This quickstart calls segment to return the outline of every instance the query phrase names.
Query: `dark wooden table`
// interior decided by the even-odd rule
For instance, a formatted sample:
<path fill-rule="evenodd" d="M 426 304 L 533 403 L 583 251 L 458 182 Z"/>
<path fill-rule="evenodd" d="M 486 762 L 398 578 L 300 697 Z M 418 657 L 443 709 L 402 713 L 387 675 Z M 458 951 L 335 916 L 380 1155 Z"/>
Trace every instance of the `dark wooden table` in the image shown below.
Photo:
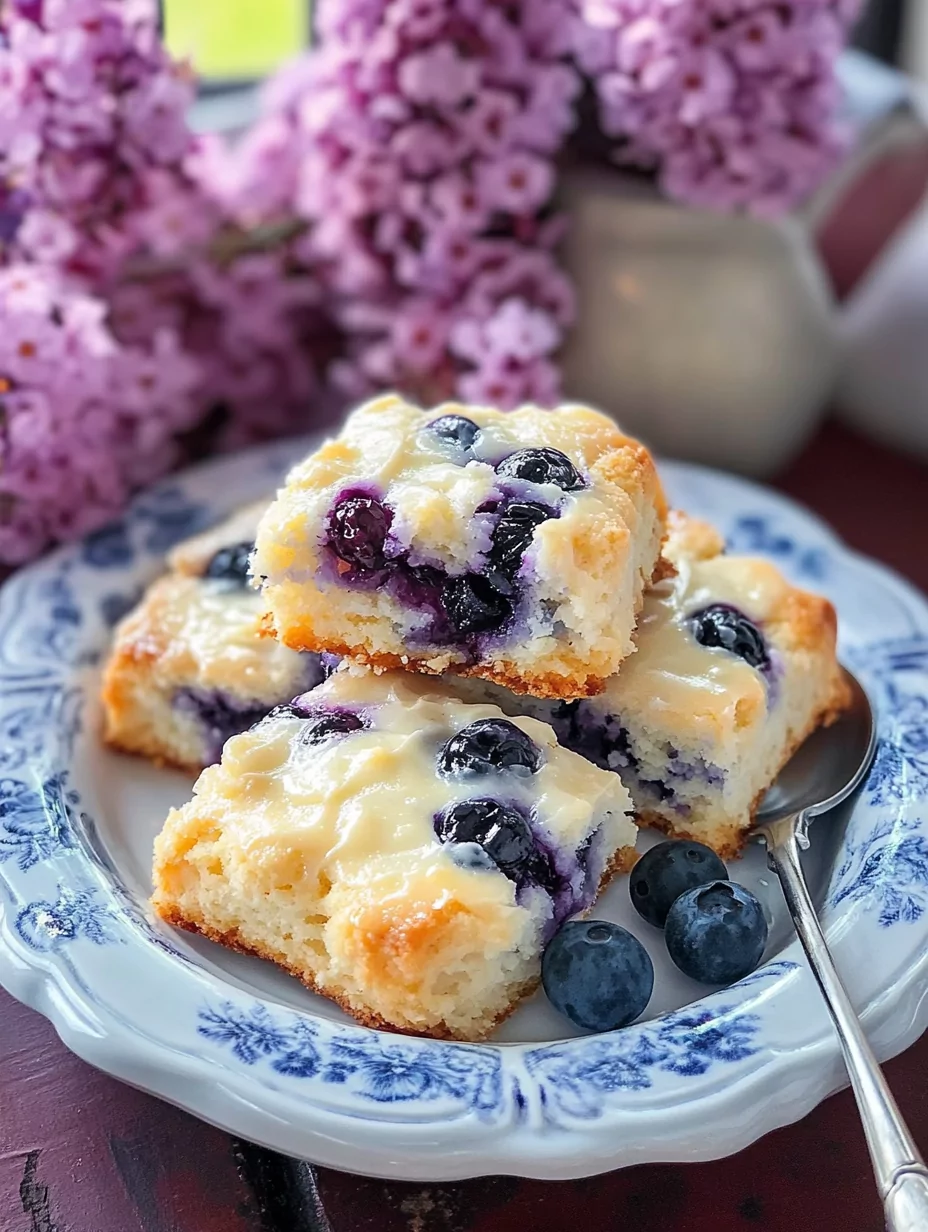
<path fill-rule="evenodd" d="M 0 1232 L 524 1232 L 528 1228 L 582 1227 L 584 1232 L 748 1232 L 880 1232 L 883 1225 L 856 1112 L 847 1091 L 828 1100 L 804 1120 L 768 1136 L 736 1157 L 708 1164 L 644 1166 L 583 1181 L 552 1183 L 500 1178 L 431 1186 L 371 1181 L 295 1163 L 241 1142 L 94 1070 L 67 1052 L 45 1020 L 0 992 Z M 890 453 L 835 425 L 827 425 L 778 485 L 826 518 L 853 546 L 886 562 L 928 591 L 928 465 Z M 927 1036 L 886 1070 L 915 1135 L 928 1151 L 928 1041 Z"/>

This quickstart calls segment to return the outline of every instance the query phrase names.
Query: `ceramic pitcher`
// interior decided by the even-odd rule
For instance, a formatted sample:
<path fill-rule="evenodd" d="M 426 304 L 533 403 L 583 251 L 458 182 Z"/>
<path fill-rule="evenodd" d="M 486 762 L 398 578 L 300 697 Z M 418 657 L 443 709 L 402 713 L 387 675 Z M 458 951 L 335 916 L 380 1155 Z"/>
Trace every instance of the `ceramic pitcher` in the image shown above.
<path fill-rule="evenodd" d="M 662 455 L 681 457 L 759 476 L 774 473 L 801 447 L 822 416 L 835 381 L 838 357 L 834 307 L 829 285 L 806 226 L 794 217 L 773 221 L 699 211 L 664 200 L 651 183 L 607 168 L 576 166 L 562 180 L 562 199 L 570 221 L 563 258 L 577 290 L 577 322 L 564 353 L 566 395 L 600 406 Z"/>

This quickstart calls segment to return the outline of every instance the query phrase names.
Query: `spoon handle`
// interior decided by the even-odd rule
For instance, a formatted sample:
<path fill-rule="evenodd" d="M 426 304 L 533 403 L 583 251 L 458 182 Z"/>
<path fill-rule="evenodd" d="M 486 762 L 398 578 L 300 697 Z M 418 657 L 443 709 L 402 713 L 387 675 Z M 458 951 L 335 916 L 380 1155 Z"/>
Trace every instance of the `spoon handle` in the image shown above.
<path fill-rule="evenodd" d="M 800 863 L 794 817 L 766 829 L 769 865 L 778 876 L 797 932 L 836 1028 L 863 1125 L 880 1196 L 883 1200 L 888 1232 L 928 1232 L 928 1170 L 893 1098 L 836 969 L 810 898 Z"/>

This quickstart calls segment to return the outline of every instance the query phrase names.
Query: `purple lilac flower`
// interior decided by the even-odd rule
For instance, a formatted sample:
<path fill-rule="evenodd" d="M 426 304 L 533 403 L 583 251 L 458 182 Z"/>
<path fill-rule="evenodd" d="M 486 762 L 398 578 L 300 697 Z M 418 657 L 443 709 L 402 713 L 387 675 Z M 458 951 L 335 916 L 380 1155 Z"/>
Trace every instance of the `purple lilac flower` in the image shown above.
<path fill-rule="evenodd" d="M 388 384 L 432 400 L 478 388 L 506 407 L 537 394 L 546 405 L 558 400 L 558 384 L 552 358 L 572 317 L 572 297 L 552 251 L 557 233 L 544 222 L 554 188 L 554 158 L 571 126 L 580 76 L 569 61 L 575 20 L 572 0 L 521 0 L 502 7 L 471 0 L 330 0 L 318 9 L 319 47 L 280 75 L 265 91 L 265 115 L 240 151 L 255 171 L 240 174 L 235 193 L 238 213 L 247 218 L 269 198 L 263 170 L 273 161 L 278 183 L 289 185 L 292 206 L 309 226 L 299 250 L 303 262 L 320 271 L 343 342 L 328 375 L 351 398 Z M 455 346 L 455 337 L 469 330 L 481 342 L 473 348 Z"/>
<path fill-rule="evenodd" d="M 315 346 L 324 327 L 318 279 L 293 256 L 298 239 L 280 242 L 272 252 L 216 255 L 229 232 L 275 220 L 275 206 L 291 202 L 296 175 L 256 204 L 251 218 L 241 218 L 228 203 L 238 172 L 229 150 L 192 136 L 185 119 L 193 88 L 187 69 L 172 62 L 160 44 L 150 0 L 48 0 L 0 7 L 0 561 L 24 560 L 54 540 L 79 534 L 116 513 L 133 489 L 168 468 L 178 457 L 177 437 L 219 404 L 229 417 L 226 441 L 231 445 L 298 426 L 318 388 Z M 281 153 L 272 143 L 252 166 L 264 185 L 279 179 Z"/>
<path fill-rule="evenodd" d="M 575 29 L 577 58 L 596 83 L 603 129 L 616 139 L 616 159 L 656 170 L 663 191 L 681 202 L 726 210 L 745 209 L 759 213 L 780 213 L 807 197 L 841 153 L 845 135 L 836 119 L 838 108 L 836 58 L 861 7 L 859 0 L 652 0 L 578 0 L 583 21 Z"/>
<path fill-rule="evenodd" d="M 192 135 L 185 119 L 193 82 L 160 46 L 151 0 L 0 0 L 0 560 L 21 561 L 55 539 L 83 533 L 117 510 L 132 490 L 174 462 L 177 436 L 218 404 L 228 412 L 230 444 L 293 429 L 311 403 L 317 416 L 336 398 L 353 400 L 390 384 L 429 401 L 451 395 L 508 407 L 527 400 L 550 406 L 560 397 L 556 353 L 574 314 L 573 291 L 555 259 L 563 221 L 550 212 L 556 158 L 573 126 L 582 72 L 592 80 L 617 159 L 654 170 L 668 196 L 712 208 L 781 212 L 810 192 L 841 147 L 834 65 L 860 0 L 430 0 L 321 0 L 317 16 L 319 47 L 284 67 L 265 88 L 262 118 L 234 149 Z M 274 237 L 269 247 L 239 251 L 237 241 L 254 230 Z"/>
<path fill-rule="evenodd" d="M 192 425 L 201 410 L 193 396 L 199 376 L 195 365 L 179 350 L 176 338 L 168 331 L 159 332 L 146 349 L 119 346 L 105 323 L 106 309 L 102 303 L 73 290 L 51 271 L 13 264 L 0 270 L 0 405 L 3 411 L 3 434 L 0 443 L 0 560 L 14 563 L 35 554 L 53 540 L 75 537 L 103 523 L 120 509 L 132 490 L 164 470 L 176 456 L 175 433 Z"/>
<path fill-rule="evenodd" d="M 18 4 L 0 9 L 0 14 L 0 142 L 0 180 L 33 197 L 36 208 L 46 211 L 45 232 L 38 245 L 44 259 L 63 260 L 66 254 L 80 267 L 87 263 L 111 273 L 114 253 L 107 234 L 112 219 L 139 204 L 139 181 L 150 168 L 176 165 L 193 147 L 195 141 L 185 121 L 194 83 L 185 67 L 174 63 L 159 42 L 152 6 L 111 0 L 49 0 L 41 4 Z M 66 241 L 60 224 L 65 221 L 86 252 L 53 253 Z M 57 234 L 48 216 L 58 214 Z"/>

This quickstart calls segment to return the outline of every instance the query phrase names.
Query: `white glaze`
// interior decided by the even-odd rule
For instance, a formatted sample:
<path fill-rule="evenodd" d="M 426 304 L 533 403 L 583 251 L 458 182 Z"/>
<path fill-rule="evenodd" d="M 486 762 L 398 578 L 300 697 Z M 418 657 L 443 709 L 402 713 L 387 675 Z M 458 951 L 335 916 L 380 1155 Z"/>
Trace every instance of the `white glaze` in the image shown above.
<path fill-rule="evenodd" d="M 439 777 L 435 758 L 445 740 L 467 723 L 501 714 L 494 705 L 469 706 L 450 700 L 435 681 L 399 675 L 339 671 L 304 699 L 311 707 L 342 706 L 369 715 L 371 728 L 309 746 L 300 742 L 305 720 L 289 714 L 273 715 L 227 742 L 221 767 L 210 767 L 200 778 L 194 793 L 213 802 L 212 812 L 245 851 L 260 848 L 265 863 L 278 851 L 290 863 L 297 852 L 305 875 L 313 879 L 322 871 L 332 880 L 363 881 L 376 876 L 384 894 L 405 894 L 409 885 L 426 875 L 436 895 L 452 892 L 467 901 L 514 902 L 515 886 L 507 877 L 459 868 L 435 837 L 433 817 L 454 802 L 482 794 L 512 801 L 533 812 L 557 843 L 573 850 L 603 821 L 609 826 L 609 847 L 635 844 L 635 826 L 624 818 L 632 806 L 620 781 L 559 747 L 549 726 L 529 717 L 512 720 L 542 749 L 543 762 L 536 774 L 514 771 L 479 779 Z"/>

